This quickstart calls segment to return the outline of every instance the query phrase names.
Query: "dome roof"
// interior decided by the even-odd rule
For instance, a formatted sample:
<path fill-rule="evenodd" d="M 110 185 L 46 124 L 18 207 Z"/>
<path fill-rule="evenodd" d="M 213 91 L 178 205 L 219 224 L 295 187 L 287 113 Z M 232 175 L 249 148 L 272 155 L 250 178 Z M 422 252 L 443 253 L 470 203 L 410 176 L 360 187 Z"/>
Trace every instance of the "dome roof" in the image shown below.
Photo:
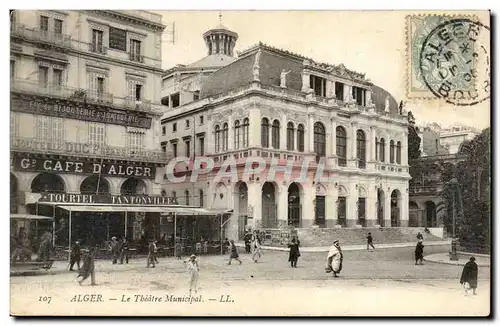
<path fill-rule="evenodd" d="M 377 112 L 381 112 L 385 111 L 385 107 L 386 99 L 389 98 L 389 110 L 391 115 L 399 113 L 399 105 L 395 98 L 386 90 L 376 85 L 372 85 L 372 92 L 371 97 L 372 101 L 375 105 Z"/>

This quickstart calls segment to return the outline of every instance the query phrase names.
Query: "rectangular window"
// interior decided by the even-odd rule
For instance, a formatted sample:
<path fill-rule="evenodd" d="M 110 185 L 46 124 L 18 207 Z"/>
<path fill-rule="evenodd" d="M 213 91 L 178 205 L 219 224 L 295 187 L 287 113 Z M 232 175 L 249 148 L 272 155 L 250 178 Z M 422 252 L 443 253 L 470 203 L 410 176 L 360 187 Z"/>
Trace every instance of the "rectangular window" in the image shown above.
<path fill-rule="evenodd" d="M 142 89 L 143 89 L 142 85 L 138 84 L 136 84 L 135 87 L 135 97 L 136 101 L 141 101 L 142 97 Z"/>
<path fill-rule="evenodd" d="M 179 156 L 176 154 L 178 154 L 178 150 L 177 152 L 178 146 L 177 146 L 178 144 L 177 143 L 173 143 L 172 146 L 173 156 L 175 157 Z"/>
<path fill-rule="evenodd" d="M 98 77 L 97 80 L 97 89 L 96 89 L 98 97 L 102 98 L 104 94 L 105 84 L 105 79 L 101 77 Z"/>
<path fill-rule="evenodd" d="M 134 152 L 142 150 L 143 147 L 144 149 L 144 134 L 136 133 L 129 133 L 128 136 L 128 147 L 129 151 Z"/>
<path fill-rule="evenodd" d="M 352 96 L 358 105 L 364 105 L 365 101 L 365 90 L 361 88 L 354 86 L 352 88 Z"/>
<path fill-rule="evenodd" d="M 167 151 L 167 146 L 166 145 L 162 145 L 162 151 L 165 152 Z"/>
<path fill-rule="evenodd" d="M 185 142 L 185 156 L 189 158 L 191 156 L 190 153 L 190 142 L 191 141 L 187 140 Z"/>
<path fill-rule="evenodd" d="M 35 132 L 37 141 L 54 143 L 59 144 L 64 143 L 65 139 L 64 118 L 59 118 L 43 116 L 37 116 L 36 121 L 36 125 Z"/>
<path fill-rule="evenodd" d="M 63 71 L 59 69 L 53 69 L 53 75 L 52 73 L 53 81 L 53 85 L 56 86 L 62 86 L 63 82 Z"/>
<path fill-rule="evenodd" d="M 200 91 L 195 91 L 193 94 L 193 100 L 195 101 L 199 100 L 200 96 Z"/>
<path fill-rule="evenodd" d="M 176 132 L 177 130 L 177 123 L 173 123 L 172 128 L 173 132 Z"/>
<path fill-rule="evenodd" d="M 141 49 L 141 42 L 137 40 L 133 39 L 131 39 L 130 42 L 130 57 L 131 61 L 142 62 Z"/>
<path fill-rule="evenodd" d="M 358 198 L 358 223 L 363 226 L 365 226 L 366 212 L 366 198 Z"/>
<path fill-rule="evenodd" d="M 200 156 L 203 156 L 204 154 L 204 146 L 205 148 L 204 138 L 202 137 L 203 138 L 199 138 L 199 152 Z"/>
<path fill-rule="evenodd" d="M 43 31 L 48 32 L 49 18 L 45 16 L 40 16 L 40 30 Z"/>
<path fill-rule="evenodd" d="M 344 99 L 344 84 L 339 82 L 335 82 L 335 95 L 337 100 L 343 101 Z"/>
<path fill-rule="evenodd" d="M 105 144 L 105 126 L 104 124 L 94 123 L 90 123 L 89 126 L 88 136 L 89 138 L 89 144 L 93 145 L 104 146 Z"/>
<path fill-rule="evenodd" d="M 185 120 L 185 123 L 186 129 L 190 127 L 190 120 Z"/>
<path fill-rule="evenodd" d="M 345 225 L 346 220 L 347 206 L 347 202 L 346 197 L 338 197 L 338 223 L 341 225 Z"/>
<path fill-rule="evenodd" d="M 202 114 L 199 118 L 200 125 L 203 125 L 204 123 L 204 117 Z"/>
<path fill-rule="evenodd" d="M 202 207 L 204 206 L 204 194 L 203 190 L 200 189 L 199 191 L 199 195 L 200 199 L 199 202 L 199 206 Z"/>
<path fill-rule="evenodd" d="M 10 75 L 11 79 L 14 79 L 15 77 L 15 61 L 11 60 L 10 63 Z"/>
<path fill-rule="evenodd" d="M 189 192 L 187 189 L 185 192 L 185 205 L 189 205 L 190 204 L 189 197 Z"/>
<path fill-rule="evenodd" d="M 174 94 L 171 95 L 172 107 L 174 108 L 179 106 L 180 104 L 180 94 L 178 93 Z"/>
<path fill-rule="evenodd" d="M 162 126 L 162 135 L 165 136 L 166 134 L 166 126 Z"/>
<path fill-rule="evenodd" d="M 94 29 L 92 31 L 92 36 L 91 51 L 93 52 L 102 53 L 104 52 L 103 43 L 103 38 L 104 34 L 103 31 L 102 31 Z"/>
<path fill-rule="evenodd" d="M 58 19 L 54 19 L 54 33 L 57 34 L 62 34 L 63 26 L 63 21 Z"/>
<path fill-rule="evenodd" d="M 39 65 L 38 79 L 40 88 L 41 87 L 46 88 L 48 83 L 48 77 L 49 69 L 48 67 L 40 66 Z"/>
<path fill-rule="evenodd" d="M 326 97 L 326 80 L 327 79 L 316 76 L 311 75 L 310 78 L 310 88 L 314 91 L 315 95 L 321 96 L 322 97 Z"/>
<path fill-rule="evenodd" d="M 169 105 L 169 97 L 167 96 L 163 97 L 161 100 L 161 104 L 168 107 Z"/>

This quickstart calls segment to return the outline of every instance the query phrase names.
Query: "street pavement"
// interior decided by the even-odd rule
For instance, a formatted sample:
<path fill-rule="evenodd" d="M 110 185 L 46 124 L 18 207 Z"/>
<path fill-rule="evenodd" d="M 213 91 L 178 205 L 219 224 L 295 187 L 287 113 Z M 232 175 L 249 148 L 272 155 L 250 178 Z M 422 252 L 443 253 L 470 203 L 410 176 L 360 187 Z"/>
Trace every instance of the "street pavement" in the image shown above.
<path fill-rule="evenodd" d="M 199 256 L 200 272 L 199 285 L 204 304 L 196 303 L 135 303 L 121 302 L 122 296 L 145 294 L 161 297 L 170 294 L 183 296 L 188 293 L 188 282 L 186 268 L 182 261 L 172 258 L 162 258 L 155 268 L 147 268 L 145 259 L 133 260 L 127 265 L 114 265 L 107 261 L 96 261 L 97 287 L 86 284 L 81 287 L 75 282 L 76 272 L 61 271 L 32 276 L 11 277 L 11 313 L 36 313 L 40 314 L 147 315 L 379 315 L 487 315 L 489 311 L 489 292 L 490 270 L 485 267 L 479 268 L 479 287 L 477 296 L 465 297 L 458 281 L 463 267 L 451 265 L 427 263 L 415 267 L 412 248 L 393 248 L 370 251 L 349 251 L 344 253 L 344 262 L 341 277 L 336 279 L 324 271 L 325 253 L 303 253 L 299 260 L 298 268 L 289 268 L 287 252 L 264 251 L 264 255 L 258 263 L 254 263 L 249 254 L 241 253 L 242 265 L 233 260 L 232 265 L 227 265 L 227 256 Z M 102 294 L 104 303 L 80 303 L 70 302 L 76 294 Z M 449 246 L 426 247 L 425 255 L 447 251 Z M 40 296 L 52 296 L 50 305 L 39 301 Z M 235 302 L 220 302 L 222 295 L 226 301 Z"/>

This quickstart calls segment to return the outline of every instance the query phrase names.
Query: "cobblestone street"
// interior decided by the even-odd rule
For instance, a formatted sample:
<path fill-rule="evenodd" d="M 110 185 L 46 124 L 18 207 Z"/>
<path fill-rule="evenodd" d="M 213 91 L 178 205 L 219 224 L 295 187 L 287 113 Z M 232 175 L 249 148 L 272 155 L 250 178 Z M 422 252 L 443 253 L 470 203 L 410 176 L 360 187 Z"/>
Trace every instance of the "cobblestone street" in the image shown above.
<path fill-rule="evenodd" d="M 339 280 L 324 272 L 324 253 L 303 253 L 297 269 L 289 268 L 286 252 L 266 252 L 259 263 L 253 263 L 247 254 L 240 254 L 244 264 L 234 263 L 229 267 L 226 257 L 216 256 L 200 257 L 200 269 L 199 292 L 205 299 L 216 298 L 212 305 L 183 305 L 179 303 L 158 306 L 158 303 L 130 305 L 125 310 L 121 305 L 118 311 L 123 314 L 167 315 L 184 314 L 299 314 L 304 313 L 333 315 L 378 314 L 418 314 L 422 311 L 439 315 L 454 314 L 487 314 L 489 306 L 489 284 L 490 274 L 488 268 L 479 268 L 479 296 L 464 298 L 459 282 L 461 266 L 428 263 L 422 266 L 415 266 L 412 259 L 413 253 L 407 248 L 395 248 L 376 251 L 361 251 L 345 252 L 344 267 Z M 76 313 L 85 309 L 91 309 L 85 313 L 111 313 L 110 305 L 118 304 L 122 295 L 145 294 L 163 296 L 170 294 L 183 297 L 188 294 L 187 274 L 183 262 L 172 258 L 160 258 L 160 263 L 154 268 L 146 269 L 144 260 L 133 260 L 127 265 L 113 265 L 107 261 L 100 261 L 96 263 L 98 285 L 94 287 L 87 285 L 81 287 L 75 282 L 76 273 L 63 271 L 57 272 L 58 265 L 51 274 L 25 277 L 11 277 L 11 301 L 18 309 L 30 304 L 30 311 L 45 314 L 57 306 L 57 312 Z M 76 294 L 102 294 L 105 304 L 70 302 Z M 39 296 L 52 296 L 52 303 L 46 304 L 37 301 Z M 426 254 L 445 251 L 447 246 L 439 247 L 430 247 Z M 230 295 L 234 303 L 219 303 L 221 295 Z M 324 305 L 323 300 L 334 300 L 331 307 Z M 415 311 L 412 303 L 419 299 L 419 309 Z"/>

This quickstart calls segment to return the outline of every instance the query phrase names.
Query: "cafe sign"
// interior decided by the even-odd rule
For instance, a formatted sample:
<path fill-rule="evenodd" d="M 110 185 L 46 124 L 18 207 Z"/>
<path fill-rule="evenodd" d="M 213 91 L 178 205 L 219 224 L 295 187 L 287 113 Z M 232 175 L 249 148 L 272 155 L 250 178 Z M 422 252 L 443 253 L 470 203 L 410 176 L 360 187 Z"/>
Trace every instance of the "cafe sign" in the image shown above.
<path fill-rule="evenodd" d="M 104 123 L 150 129 L 153 119 L 137 112 L 105 109 L 86 105 L 71 105 L 54 102 L 49 102 L 37 100 L 31 100 L 29 101 L 17 99 L 12 99 L 11 106 L 13 111 L 50 116 L 64 118 Z"/>
<path fill-rule="evenodd" d="M 146 165 L 141 165 L 125 163 L 121 164 L 115 163 L 97 163 L 85 161 L 60 159 L 46 159 L 19 157 L 13 159 L 12 165 L 15 171 L 40 172 L 55 172 L 77 174 L 99 174 L 107 176 L 124 177 L 134 177 L 150 179 L 155 179 L 156 167 L 150 164 Z"/>
<path fill-rule="evenodd" d="M 92 194 L 79 194 L 57 193 L 41 193 L 39 194 L 29 193 L 30 195 L 26 197 L 26 204 L 32 204 L 37 202 L 41 204 L 46 203 L 82 204 L 105 204 L 128 205 L 141 205 L 150 206 L 173 205 L 178 205 L 177 201 L 175 197 L 140 195 L 130 195 Z M 37 201 L 35 197 L 39 197 Z"/>

